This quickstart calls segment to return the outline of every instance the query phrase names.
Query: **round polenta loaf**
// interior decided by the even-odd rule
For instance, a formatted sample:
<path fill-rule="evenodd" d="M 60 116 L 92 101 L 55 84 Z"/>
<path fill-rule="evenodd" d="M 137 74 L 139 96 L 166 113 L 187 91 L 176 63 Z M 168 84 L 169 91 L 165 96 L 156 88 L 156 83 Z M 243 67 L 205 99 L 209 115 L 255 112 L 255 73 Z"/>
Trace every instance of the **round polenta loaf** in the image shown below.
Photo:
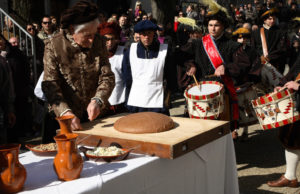
<path fill-rule="evenodd" d="M 114 128 L 119 131 L 129 133 L 155 133 L 167 131 L 173 128 L 174 128 L 174 123 L 172 119 L 164 114 L 152 112 L 139 112 L 141 113 L 136 113 L 125 116 L 117 120 L 114 124 Z"/>

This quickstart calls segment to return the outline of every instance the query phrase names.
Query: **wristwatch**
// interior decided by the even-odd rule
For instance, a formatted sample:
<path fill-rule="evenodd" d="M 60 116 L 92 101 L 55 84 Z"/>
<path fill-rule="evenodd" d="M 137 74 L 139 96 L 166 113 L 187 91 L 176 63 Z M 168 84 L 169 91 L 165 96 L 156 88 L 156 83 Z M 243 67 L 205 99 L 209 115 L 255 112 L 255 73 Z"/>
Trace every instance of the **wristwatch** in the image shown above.
<path fill-rule="evenodd" d="M 102 107 L 103 103 L 101 99 L 97 97 L 94 97 L 90 100 L 95 100 L 97 104 L 101 107 Z"/>

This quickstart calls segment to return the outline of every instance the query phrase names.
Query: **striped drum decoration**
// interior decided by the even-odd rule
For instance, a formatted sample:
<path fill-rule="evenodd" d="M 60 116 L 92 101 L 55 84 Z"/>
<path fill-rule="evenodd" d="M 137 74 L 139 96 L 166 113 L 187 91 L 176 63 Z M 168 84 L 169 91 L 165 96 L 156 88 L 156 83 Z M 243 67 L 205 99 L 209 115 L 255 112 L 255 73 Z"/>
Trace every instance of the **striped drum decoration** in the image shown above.
<path fill-rule="evenodd" d="M 285 89 L 280 91 L 268 94 L 267 94 L 252 101 L 252 105 L 256 113 L 256 115 L 259 121 L 261 126 L 264 130 L 269 129 L 280 127 L 294 122 L 300 119 L 299 114 L 296 110 L 295 103 L 295 94 L 293 90 Z"/>
<path fill-rule="evenodd" d="M 220 114 L 223 112 L 224 108 L 224 85 L 216 81 L 200 81 L 198 87 L 196 84 L 192 84 L 188 86 L 184 92 L 184 97 L 185 95 L 188 111 L 190 118 L 203 119 L 218 119 Z"/>

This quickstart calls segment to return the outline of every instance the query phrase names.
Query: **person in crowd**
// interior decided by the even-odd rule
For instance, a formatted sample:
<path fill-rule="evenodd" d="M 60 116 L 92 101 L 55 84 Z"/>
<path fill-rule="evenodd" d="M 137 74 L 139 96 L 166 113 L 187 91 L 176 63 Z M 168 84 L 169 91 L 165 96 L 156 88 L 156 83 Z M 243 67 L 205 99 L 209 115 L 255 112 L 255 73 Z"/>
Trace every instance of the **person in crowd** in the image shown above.
<path fill-rule="evenodd" d="M 136 18 L 138 15 L 141 19 L 142 16 L 146 14 L 146 12 L 142 9 L 142 5 L 141 1 L 136 1 L 135 7 L 135 11 L 134 15 Z"/>
<path fill-rule="evenodd" d="M 32 103 L 31 105 L 33 91 L 32 89 L 30 77 L 30 66 L 25 55 L 16 47 L 11 46 L 9 42 L 4 39 L 4 37 L 0 36 L 1 52 L 1 56 L 4 57 L 8 64 L 11 74 L 13 86 L 14 96 L 14 103 L 16 119 L 16 123 L 13 128 L 8 130 L 8 142 L 18 142 L 18 137 L 23 137 L 32 133 Z"/>
<path fill-rule="evenodd" d="M 129 40 L 125 43 L 124 48 L 125 46 L 124 50 L 125 50 L 129 49 L 131 44 L 134 43 L 138 43 L 140 41 L 140 37 L 139 33 L 135 32 L 133 32 L 132 35 L 131 35 Z"/>
<path fill-rule="evenodd" d="M 253 31 L 252 38 L 252 44 L 256 49 L 258 53 L 261 57 L 261 63 L 264 64 L 269 63 L 275 67 L 280 73 L 284 72 L 285 65 L 287 62 L 286 58 L 287 54 L 287 38 L 285 33 L 276 25 L 276 21 L 277 9 L 273 9 L 265 11 L 260 17 L 264 24 L 257 30 Z M 264 37 L 263 39 L 260 37 Z"/>
<path fill-rule="evenodd" d="M 35 22 L 32 22 L 32 24 L 34 27 L 37 33 L 40 31 L 40 27 L 39 23 Z"/>
<path fill-rule="evenodd" d="M 273 181 L 268 181 L 267 184 L 271 187 L 293 187 L 295 188 L 299 186 L 296 174 L 297 174 L 297 167 L 300 160 L 300 122 L 299 120 L 292 123 L 279 128 L 279 138 L 282 145 L 284 146 L 285 150 L 286 169 L 284 174 L 278 179 Z M 299 84 L 300 76 L 300 57 L 299 54 L 295 63 L 287 75 L 283 77 L 280 83 L 280 86 L 276 88 L 276 91 L 280 90 L 283 88 L 287 88 L 295 91 L 296 98 L 296 110 L 300 112 L 300 82 Z"/>
<path fill-rule="evenodd" d="M 145 15 L 142 15 L 142 20 L 148 20 L 148 18 L 147 14 L 143 14 Z"/>
<path fill-rule="evenodd" d="M 100 24 L 106 22 L 106 18 L 107 19 L 104 13 L 102 12 L 101 11 L 98 15 L 98 19 Z"/>
<path fill-rule="evenodd" d="M 120 38 L 120 44 L 123 45 L 129 40 L 131 32 L 130 25 L 129 26 L 127 15 L 124 14 L 120 16 L 119 21 L 119 25 L 121 29 Z"/>
<path fill-rule="evenodd" d="M 118 24 L 114 23 L 104 23 L 100 25 L 100 35 L 104 36 L 106 41 L 106 48 L 108 52 L 109 59 L 110 65 L 111 63 L 111 68 L 115 76 L 115 86 L 113 91 L 111 95 L 108 100 L 111 106 L 110 109 L 110 114 L 115 114 L 127 111 L 124 105 L 125 99 L 125 85 L 122 76 L 122 62 L 123 58 L 124 46 L 118 46 L 118 44 L 120 40 L 120 35 L 121 29 Z"/>
<path fill-rule="evenodd" d="M 161 113 L 169 115 L 169 98 L 168 91 L 173 89 L 172 84 L 176 83 L 173 78 L 174 74 L 174 70 L 172 66 L 172 56 L 170 52 L 168 52 L 168 46 L 165 44 L 160 44 L 159 42 L 155 37 L 155 32 L 159 29 L 157 25 L 152 23 L 150 20 L 145 20 L 138 23 L 134 26 L 134 32 L 140 34 L 140 41 L 137 43 L 132 43 L 129 49 L 124 54 L 122 65 L 123 80 L 125 81 L 126 90 L 125 101 L 127 108 L 131 113 L 148 111 Z"/>
<path fill-rule="evenodd" d="M 14 99 L 13 82 L 12 80 L 10 68 L 7 63 L 5 58 L 1 56 L 0 57 L 0 144 L 9 143 L 8 130 L 14 126 L 16 121 L 16 117 L 14 111 Z M 2 41 L 1 40 L 0 47 L 0 51 L 4 45 Z"/>
<path fill-rule="evenodd" d="M 9 40 L 9 42 L 12 46 L 19 47 L 19 41 L 17 37 L 11 37 Z"/>
<path fill-rule="evenodd" d="M 231 76 L 229 73 L 228 68 L 232 65 L 233 61 L 233 57 L 241 45 L 225 36 L 225 30 L 229 25 L 229 21 L 228 16 L 225 12 L 220 9 L 221 6 L 215 6 L 215 4 L 209 3 L 209 8 L 211 11 L 207 13 L 206 23 L 209 33 L 201 39 L 195 40 L 188 44 L 181 49 L 189 54 L 186 55 L 191 57 L 185 60 L 190 63 L 191 68 L 187 70 L 187 74 L 191 76 L 194 75 L 200 80 L 206 80 L 211 79 L 206 76 L 216 75 L 212 79 L 224 83 L 229 95 L 230 102 L 225 103 L 232 106 L 225 106 L 223 117 L 220 119 L 231 120 L 231 130 L 233 131 L 232 135 L 233 139 L 237 139 L 237 135 L 236 131 L 238 128 L 239 113 L 237 101 L 237 95 L 233 83 Z M 217 61 L 211 59 L 215 52 L 219 53 L 218 58 L 221 59 Z M 225 116 L 230 116 L 226 118 Z"/>
<path fill-rule="evenodd" d="M 151 21 L 152 23 L 157 24 L 157 21 L 154 17 L 153 19 L 153 14 L 150 12 L 151 13 L 147 13 L 147 19 Z"/>
<path fill-rule="evenodd" d="M 33 24 L 27 24 L 26 28 L 27 32 L 33 36 L 35 44 L 36 53 L 37 77 L 39 77 L 42 72 L 44 68 L 43 59 L 44 53 L 44 49 L 45 45 L 43 41 L 37 36 L 37 31 Z M 32 58 L 29 60 L 33 60 Z"/>
<path fill-rule="evenodd" d="M 14 34 L 13 29 L 13 23 L 10 18 L 9 19 L 6 15 L 4 18 L 4 23 L 5 25 L 3 29 L 3 35 L 6 40 L 8 40 L 12 37 L 18 36 Z"/>
<path fill-rule="evenodd" d="M 247 22 L 252 23 L 254 20 L 255 19 L 254 16 L 255 15 L 254 8 L 253 8 L 251 3 L 249 3 L 248 2 L 247 7 L 245 11 L 245 18 Z"/>
<path fill-rule="evenodd" d="M 227 68 L 234 81 L 234 85 L 238 96 L 239 116 L 239 126 L 244 128 L 241 137 L 241 141 L 246 141 L 248 138 L 248 125 L 252 124 L 257 123 L 256 115 L 252 107 L 251 100 L 257 99 L 257 92 L 253 89 L 253 85 L 260 81 L 260 75 L 262 67 L 260 60 L 260 56 L 258 56 L 255 50 L 251 45 L 251 33 L 249 29 L 245 28 L 238 28 L 232 35 L 233 40 L 238 42 L 242 44 L 242 45 L 234 56 L 232 65 Z"/>
<path fill-rule="evenodd" d="M 50 19 L 52 24 L 53 31 L 55 31 L 60 30 L 57 28 L 59 28 L 56 17 L 52 15 L 51 17 L 50 15 Z"/>
<path fill-rule="evenodd" d="M 193 19 L 195 19 L 196 20 L 198 16 L 197 12 L 194 10 L 194 6 L 190 4 L 190 5 L 187 6 L 186 11 L 186 17 Z"/>
<path fill-rule="evenodd" d="M 86 0 L 81 0 L 71 8 L 62 13 L 61 20 L 61 26 L 63 30 L 48 41 L 46 40 L 44 58 L 44 79 L 42 83 L 42 89 L 51 108 L 56 117 L 70 115 L 74 116 L 71 122 L 71 129 L 74 130 L 82 129 L 81 122 L 90 121 L 94 120 L 103 110 L 109 106 L 108 99 L 114 87 L 115 79 L 108 60 L 108 54 L 105 45 L 105 39 L 97 33 L 97 28 L 99 24 L 98 17 L 98 10 L 96 5 Z M 52 129 L 54 133 L 56 129 Z"/>
<path fill-rule="evenodd" d="M 51 20 L 50 16 L 47 16 L 47 15 L 42 18 L 42 23 L 41 21 L 42 28 L 39 32 L 37 36 L 42 40 L 43 40 L 43 41 L 52 37 L 58 32 L 54 30 Z"/>
<path fill-rule="evenodd" d="M 184 15 L 183 11 L 180 11 L 178 15 L 178 17 L 184 17 Z"/>

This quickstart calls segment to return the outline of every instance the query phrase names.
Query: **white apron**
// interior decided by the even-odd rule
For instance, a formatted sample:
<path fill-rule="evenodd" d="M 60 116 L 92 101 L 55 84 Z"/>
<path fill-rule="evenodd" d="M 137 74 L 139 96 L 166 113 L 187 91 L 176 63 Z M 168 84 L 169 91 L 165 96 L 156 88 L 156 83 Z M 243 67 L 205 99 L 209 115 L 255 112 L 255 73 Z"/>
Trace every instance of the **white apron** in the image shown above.
<path fill-rule="evenodd" d="M 168 45 L 166 44 L 160 44 L 159 53 L 157 58 L 149 59 L 143 59 L 137 57 L 137 43 L 132 43 L 130 49 L 130 53 L 129 57 L 131 66 L 132 80 L 132 84 L 128 100 L 128 105 L 133 106 L 145 108 L 163 108 L 163 97 L 164 99 L 163 90 L 163 79 L 165 59 L 166 57 Z"/>
<path fill-rule="evenodd" d="M 118 46 L 118 47 L 115 54 L 110 59 L 109 57 L 109 61 L 111 65 L 111 69 L 115 76 L 115 86 L 113 90 L 111 95 L 108 100 L 111 105 L 115 105 L 123 103 L 125 100 L 125 87 L 124 83 L 122 79 L 122 71 L 121 73 L 122 67 L 123 53 L 124 47 L 122 46 Z"/>

